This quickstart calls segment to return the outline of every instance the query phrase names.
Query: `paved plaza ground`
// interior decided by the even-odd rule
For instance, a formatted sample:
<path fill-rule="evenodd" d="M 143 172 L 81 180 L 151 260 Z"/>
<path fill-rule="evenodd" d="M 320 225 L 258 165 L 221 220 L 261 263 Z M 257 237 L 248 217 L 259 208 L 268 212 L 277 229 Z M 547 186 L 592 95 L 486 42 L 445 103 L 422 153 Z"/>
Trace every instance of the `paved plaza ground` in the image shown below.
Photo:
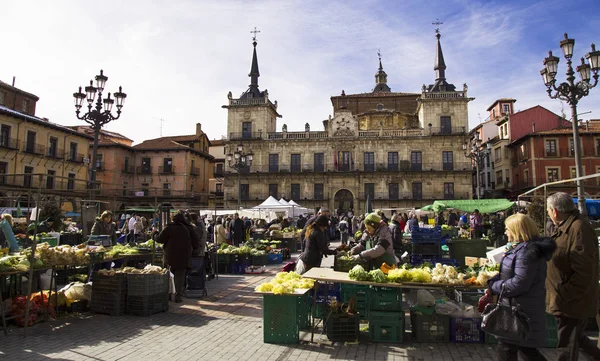
<path fill-rule="evenodd" d="M 375 343 L 347 344 L 331 344 L 324 335 L 315 336 L 315 342 L 310 344 L 310 334 L 302 332 L 299 345 L 276 345 L 263 343 L 262 314 L 262 297 L 253 292 L 255 286 L 272 277 L 281 267 L 272 266 L 266 274 L 252 276 L 221 275 L 218 280 L 208 282 L 209 296 L 203 299 L 187 299 L 181 304 L 170 303 L 170 311 L 147 317 L 124 316 L 114 317 L 89 313 L 74 315 L 54 321 L 38 324 L 28 330 L 27 338 L 23 336 L 23 329 L 12 328 L 8 336 L 0 335 L 0 360 L 216 360 L 271 360 L 276 361 L 333 360 L 471 361 L 496 359 L 494 346 L 484 344 L 420 344 L 416 343 L 394 344 Z M 549 360 L 556 360 L 556 350 L 544 348 L 543 352 Z"/>

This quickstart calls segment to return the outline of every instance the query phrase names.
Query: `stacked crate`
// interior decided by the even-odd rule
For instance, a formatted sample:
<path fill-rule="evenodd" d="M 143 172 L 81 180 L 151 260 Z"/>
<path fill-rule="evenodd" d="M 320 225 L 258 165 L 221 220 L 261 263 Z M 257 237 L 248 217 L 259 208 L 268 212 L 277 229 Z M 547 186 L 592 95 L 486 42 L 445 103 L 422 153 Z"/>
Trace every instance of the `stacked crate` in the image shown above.
<path fill-rule="evenodd" d="M 99 273 L 94 273 L 92 277 L 92 294 L 90 308 L 93 312 L 117 316 L 125 314 L 126 308 L 127 286 L 127 278 L 125 274 L 107 275 L 103 275 Z"/>
<path fill-rule="evenodd" d="M 169 281 L 170 283 L 169 273 L 164 274 L 127 274 L 127 314 L 142 316 L 147 316 L 161 312 L 166 312 L 168 309 L 169 295 Z"/>
<path fill-rule="evenodd" d="M 424 262 L 425 261 L 431 262 L 435 259 L 441 259 L 441 229 L 437 228 L 424 228 L 416 229 L 411 233 L 412 245 L 412 257 L 411 259 L 412 263 Z"/>
<path fill-rule="evenodd" d="M 434 313 L 429 315 L 414 311 L 411 311 L 410 315 L 411 319 L 412 332 L 414 340 L 419 343 L 445 343 L 449 342 L 450 336 L 449 330 L 450 324 L 450 320 L 449 316 Z"/>
<path fill-rule="evenodd" d="M 370 341 L 378 342 L 399 343 L 403 342 L 404 326 L 404 314 L 402 310 L 402 289 L 394 287 L 386 287 L 372 286 L 368 303 L 369 337 Z"/>
<path fill-rule="evenodd" d="M 340 292 L 341 296 L 341 303 L 348 304 L 353 297 L 356 303 L 356 310 L 360 319 L 365 320 L 368 316 L 369 304 L 370 286 L 366 285 L 341 284 L 341 288 Z"/>

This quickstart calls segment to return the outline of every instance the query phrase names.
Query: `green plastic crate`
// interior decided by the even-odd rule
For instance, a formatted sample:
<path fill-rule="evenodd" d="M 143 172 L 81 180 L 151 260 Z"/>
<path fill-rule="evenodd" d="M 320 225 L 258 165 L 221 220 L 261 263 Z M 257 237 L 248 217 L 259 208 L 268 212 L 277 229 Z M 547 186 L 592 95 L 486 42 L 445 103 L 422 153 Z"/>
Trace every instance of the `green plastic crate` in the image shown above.
<path fill-rule="evenodd" d="M 231 263 L 231 260 L 232 258 L 230 254 L 217 254 L 217 262 L 220 264 L 227 264 Z"/>
<path fill-rule="evenodd" d="M 402 289 L 393 287 L 386 287 L 372 286 L 371 289 L 369 303 L 369 311 L 402 311 Z"/>
<path fill-rule="evenodd" d="M 335 342 L 346 342 L 359 340 L 359 319 L 357 315 L 350 316 L 346 314 L 336 314 L 332 313 L 327 318 L 325 326 L 325 332 L 329 340 Z"/>
<path fill-rule="evenodd" d="M 454 239 L 448 242 L 449 251 L 451 259 L 455 259 L 458 264 L 462 266 L 465 264 L 465 257 L 486 257 L 487 247 L 488 240 L 484 239 Z"/>
<path fill-rule="evenodd" d="M 269 264 L 269 258 L 267 254 L 263 255 L 259 255 L 261 256 L 253 255 L 251 257 L 251 265 L 256 266 L 263 266 Z"/>
<path fill-rule="evenodd" d="M 400 320 L 396 320 L 396 321 L 388 319 L 387 321 L 377 321 L 369 320 L 369 340 L 373 342 L 400 343 L 402 343 L 404 338 L 404 320 L 402 316 Z"/>
<path fill-rule="evenodd" d="M 450 338 L 449 334 L 450 320 L 449 316 L 436 314 L 428 315 L 422 314 L 418 312 L 411 311 L 410 315 L 411 319 L 412 332 L 414 340 L 419 343 L 448 343 Z"/>
<path fill-rule="evenodd" d="M 349 302 L 350 298 L 354 297 L 357 302 L 364 302 L 368 301 L 369 297 L 370 290 L 370 286 L 366 285 L 342 284 L 341 285 L 341 301 L 345 303 Z"/>
<path fill-rule="evenodd" d="M 291 344 L 299 342 L 299 335 L 298 296 L 277 295 L 263 294 L 263 330 L 265 343 L 282 344 Z"/>
<path fill-rule="evenodd" d="M 298 302 L 297 303 L 298 327 L 301 330 L 305 329 L 310 328 L 311 324 L 310 321 L 311 309 L 312 303 L 311 305 L 309 294 L 307 293 L 301 297 L 297 297 Z"/>
<path fill-rule="evenodd" d="M 404 318 L 404 312 L 394 312 L 374 311 L 370 311 L 368 321 L 376 323 L 385 322 L 391 322 L 393 323 L 398 322 L 402 322 Z"/>

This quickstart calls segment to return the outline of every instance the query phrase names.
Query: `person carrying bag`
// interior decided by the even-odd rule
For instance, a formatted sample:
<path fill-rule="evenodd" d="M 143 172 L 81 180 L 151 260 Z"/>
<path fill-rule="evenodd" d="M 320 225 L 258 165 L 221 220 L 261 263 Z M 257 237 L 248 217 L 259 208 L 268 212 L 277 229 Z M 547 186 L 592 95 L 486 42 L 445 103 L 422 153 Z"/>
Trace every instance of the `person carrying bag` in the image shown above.
<path fill-rule="evenodd" d="M 498 304 L 488 304 L 484 312 L 484 320 L 482 326 L 487 332 L 498 335 L 498 361 L 518 361 L 519 352 L 525 361 L 545 361 L 546 359 L 537 348 L 544 346 L 546 339 L 546 325 L 545 302 L 546 293 L 545 284 L 547 265 L 556 247 L 556 243 L 550 238 L 540 237 L 537 226 L 531 218 L 523 214 L 516 214 L 506 219 L 506 231 L 510 245 L 501 262 L 500 273 L 488 281 L 489 288 L 486 292 L 487 299 L 492 294 L 500 295 Z"/>

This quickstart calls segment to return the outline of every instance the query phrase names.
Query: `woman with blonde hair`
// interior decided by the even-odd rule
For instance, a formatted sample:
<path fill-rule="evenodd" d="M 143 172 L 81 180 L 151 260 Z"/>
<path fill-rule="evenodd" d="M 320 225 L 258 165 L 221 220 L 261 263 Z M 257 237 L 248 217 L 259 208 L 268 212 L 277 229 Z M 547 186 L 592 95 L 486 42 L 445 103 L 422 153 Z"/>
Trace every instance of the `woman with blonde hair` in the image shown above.
<path fill-rule="evenodd" d="M 18 244 L 14 235 L 14 232 L 12 228 L 13 224 L 13 218 L 11 214 L 5 213 L 1 217 L 0 227 L 8 243 L 9 248 L 9 252 L 18 252 L 19 248 Z"/>
<path fill-rule="evenodd" d="M 500 361 L 517 361 L 519 351 L 525 360 L 530 361 L 547 360 L 537 348 L 544 346 L 546 339 L 545 316 L 545 305 L 546 291 L 545 284 L 547 269 L 547 263 L 551 258 L 557 244 L 552 238 L 540 237 L 537 225 L 529 216 L 522 214 L 516 214 L 505 219 L 506 233 L 510 245 L 501 262 L 500 273 L 488 281 L 489 288 L 487 292 L 498 295 L 502 292 L 502 304 L 509 306 L 515 306 L 528 317 L 529 334 L 525 339 L 512 339 L 498 338 L 497 350 Z"/>

